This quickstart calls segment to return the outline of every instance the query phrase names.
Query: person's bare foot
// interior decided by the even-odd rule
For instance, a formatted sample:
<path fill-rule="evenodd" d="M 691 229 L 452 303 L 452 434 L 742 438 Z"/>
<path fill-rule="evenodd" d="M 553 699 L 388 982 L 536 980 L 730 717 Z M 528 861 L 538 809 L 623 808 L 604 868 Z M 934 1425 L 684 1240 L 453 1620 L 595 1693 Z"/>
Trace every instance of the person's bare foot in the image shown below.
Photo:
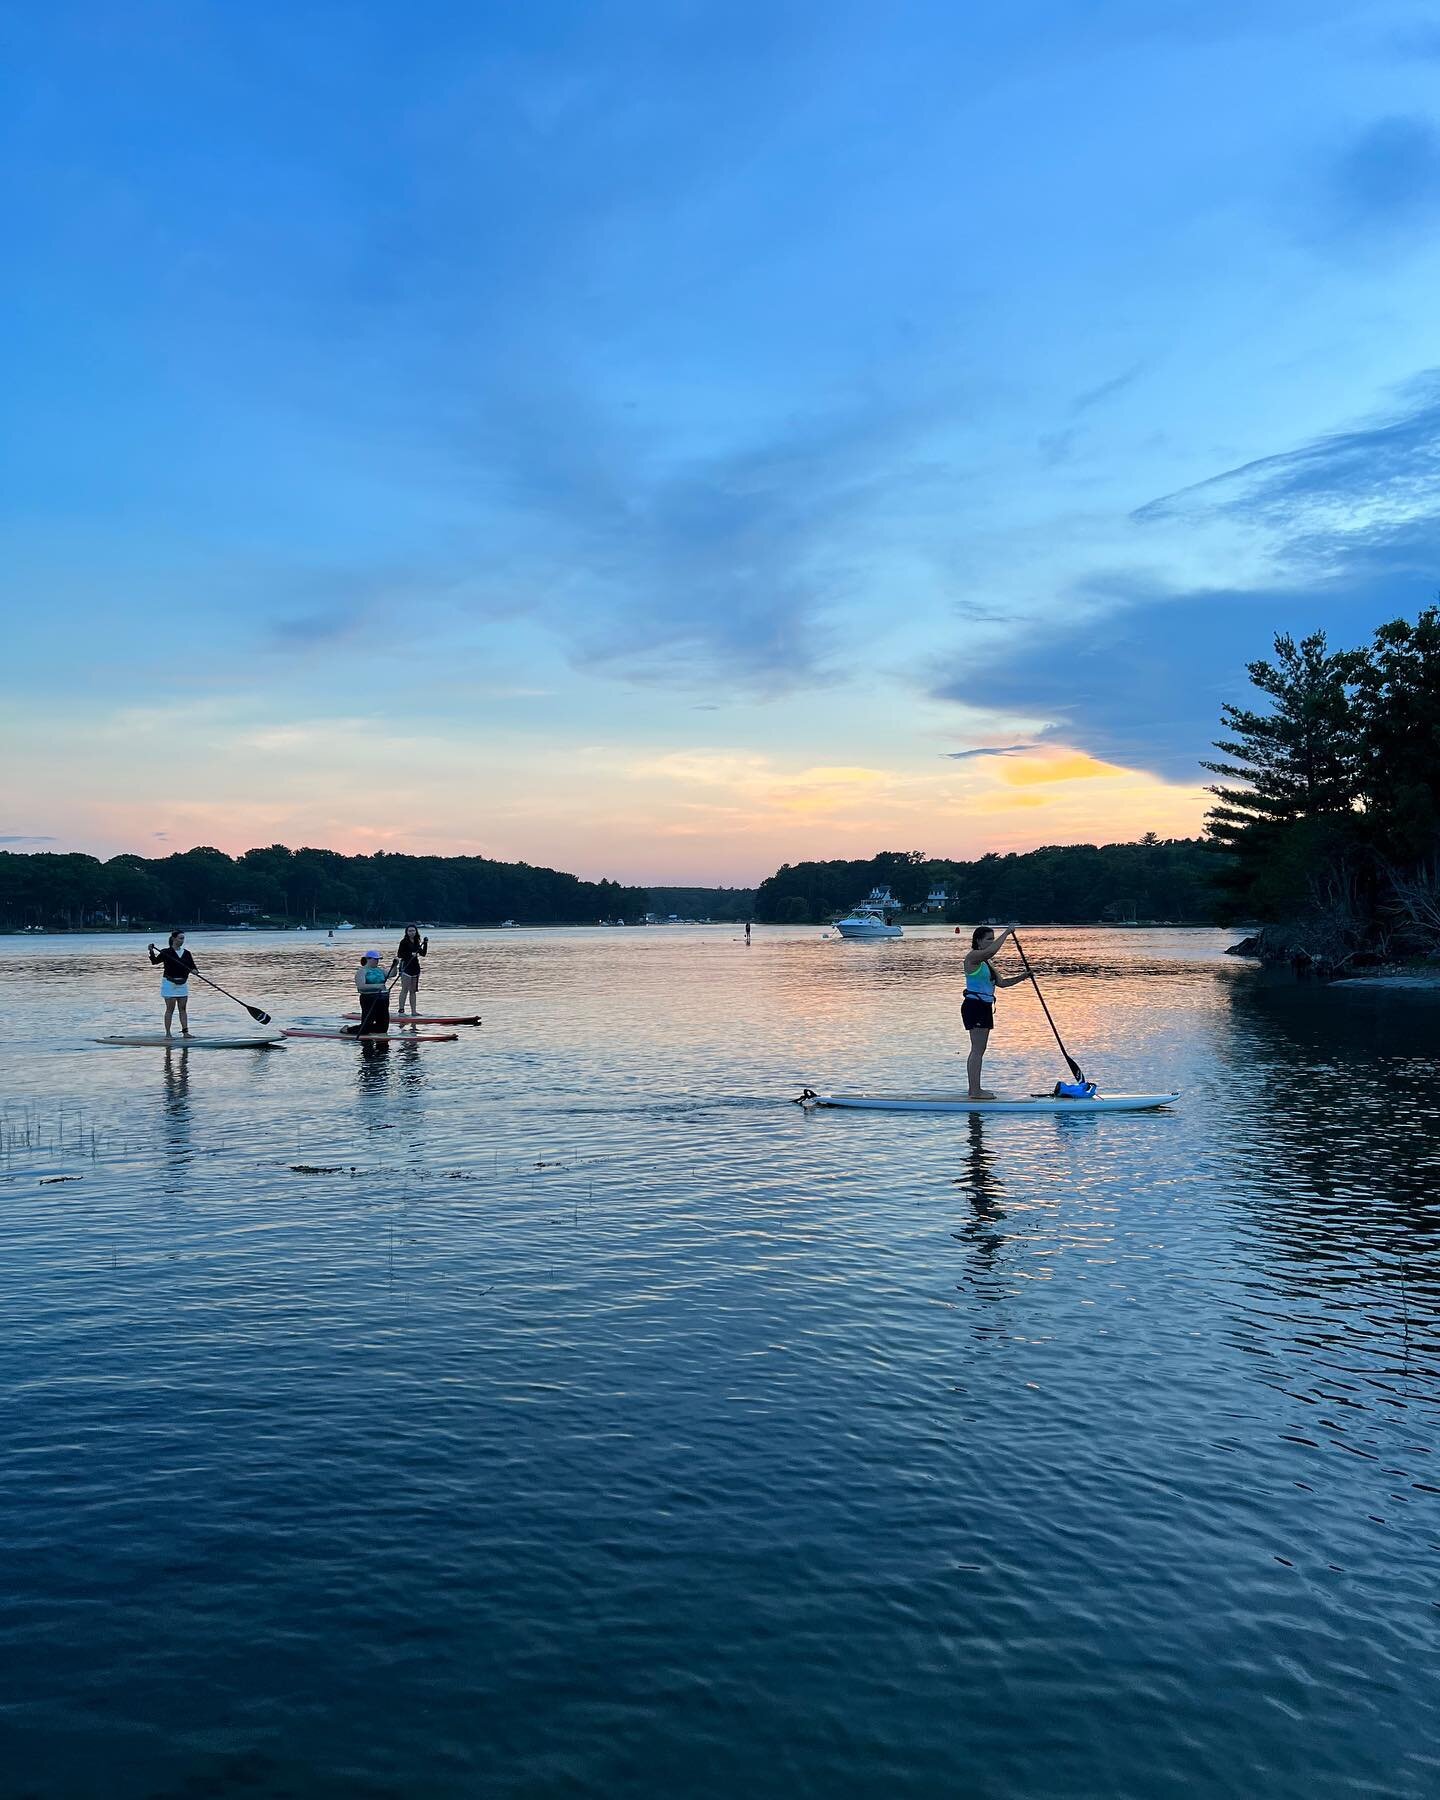
<path fill-rule="evenodd" d="M 989 1090 L 980 1089 L 970 1091 L 968 1097 L 973 1100 L 992 1100 L 996 1098 L 995 1093 Z"/>

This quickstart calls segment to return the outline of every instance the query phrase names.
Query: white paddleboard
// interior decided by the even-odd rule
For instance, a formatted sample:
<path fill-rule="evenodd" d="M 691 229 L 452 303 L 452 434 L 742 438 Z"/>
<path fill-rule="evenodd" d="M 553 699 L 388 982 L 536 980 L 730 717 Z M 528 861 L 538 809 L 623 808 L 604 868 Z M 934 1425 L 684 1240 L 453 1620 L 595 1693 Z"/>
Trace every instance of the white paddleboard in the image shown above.
<path fill-rule="evenodd" d="M 999 1096 L 991 1100 L 975 1100 L 963 1093 L 927 1093 L 889 1094 L 877 1093 L 821 1094 L 802 1096 L 802 1103 L 808 1106 L 866 1110 L 935 1113 L 1046 1113 L 1091 1114 L 1101 1112 L 1129 1112 L 1151 1110 L 1168 1105 L 1179 1098 L 1178 1091 L 1155 1094 L 1126 1094 L 1098 1095 L 1083 1099 L 1069 1099 L 1052 1095 Z"/>
<path fill-rule="evenodd" d="M 241 1036 L 229 1037 L 193 1034 L 187 1037 L 177 1033 L 169 1036 L 161 1033 L 114 1035 L 97 1038 L 94 1042 L 112 1046 L 137 1047 L 162 1047 L 184 1049 L 244 1049 L 275 1046 L 282 1042 L 283 1034 L 277 1032 L 262 1036 Z"/>

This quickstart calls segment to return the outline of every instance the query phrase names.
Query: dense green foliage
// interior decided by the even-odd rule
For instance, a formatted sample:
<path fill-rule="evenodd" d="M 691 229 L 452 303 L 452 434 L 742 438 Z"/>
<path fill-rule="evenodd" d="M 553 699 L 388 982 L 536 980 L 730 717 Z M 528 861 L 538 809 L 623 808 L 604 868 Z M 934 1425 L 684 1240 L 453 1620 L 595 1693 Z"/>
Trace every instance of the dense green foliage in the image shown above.
<path fill-rule="evenodd" d="M 523 923 L 592 923 L 600 919 L 638 920 L 648 906 L 645 891 L 607 881 L 589 882 L 554 870 L 472 857 L 409 856 L 378 852 L 369 856 L 349 856 L 326 850 L 272 846 L 233 858 L 208 846 L 154 860 L 124 854 L 104 862 L 84 854 L 0 854 L 0 926 L 77 926 L 128 921 L 141 927 L 229 923 L 239 919 L 330 924 L 347 917 L 358 924 L 422 922 L 490 925 L 511 918 Z"/>
<path fill-rule="evenodd" d="M 1297 643 L 1286 634 L 1274 639 L 1275 661 L 1258 660 L 1247 666 L 1251 681 L 1270 704 L 1262 711 L 1224 704 L 1221 719 L 1227 736 L 1215 742 L 1223 760 L 1207 760 L 1201 765 L 1223 779 L 1211 789 L 1217 800 L 1206 821 L 1212 839 L 1232 854 L 1223 885 L 1232 912 L 1273 920 L 1303 907 L 1313 873 L 1344 840 L 1360 794 L 1362 758 L 1354 694 L 1363 659 L 1352 651 L 1330 652 L 1324 632 Z"/>
<path fill-rule="evenodd" d="M 990 854 L 971 862 L 929 858 L 919 852 L 886 852 L 865 860 L 813 862 L 785 866 L 762 883 L 756 894 L 756 917 L 766 922 L 822 923 L 864 899 L 873 886 L 887 886 L 906 909 L 920 909 L 935 886 L 944 885 L 949 895 L 945 918 L 967 924 L 1000 920 L 1059 923 L 1130 919 L 1206 922 L 1215 918 L 1214 878 L 1220 858 L 1200 840 L 1160 840 L 1151 833 L 1137 843 L 1047 847 L 1023 853 Z"/>
<path fill-rule="evenodd" d="M 1289 636 L 1275 639 L 1275 660 L 1250 664 L 1249 677 L 1270 704 L 1260 712 L 1229 705 L 1221 713 L 1227 736 L 1216 743 L 1223 759 L 1204 765 L 1222 777 L 1207 824 L 1212 839 L 1231 853 L 1225 889 L 1230 910 L 1272 923 L 1271 946 L 1330 965 L 1386 950 L 1431 951 L 1440 945 L 1440 611 L 1432 606 L 1415 621 L 1395 620 L 1379 628 L 1366 648 L 1331 652 L 1321 632 L 1296 645 Z"/>

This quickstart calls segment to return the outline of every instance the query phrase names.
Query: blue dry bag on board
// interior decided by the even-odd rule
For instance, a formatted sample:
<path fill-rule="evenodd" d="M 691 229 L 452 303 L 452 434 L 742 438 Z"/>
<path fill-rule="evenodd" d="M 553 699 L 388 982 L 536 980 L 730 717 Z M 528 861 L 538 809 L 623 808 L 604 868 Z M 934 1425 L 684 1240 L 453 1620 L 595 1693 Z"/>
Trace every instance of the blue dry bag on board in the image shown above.
<path fill-rule="evenodd" d="M 1075 1083 L 1057 1082 L 1054 1092 L 1056 1097 L 1075 1099 L 1089 1099 L 1096 1094 L 1096 1083 L 1089 1081 Z"/>

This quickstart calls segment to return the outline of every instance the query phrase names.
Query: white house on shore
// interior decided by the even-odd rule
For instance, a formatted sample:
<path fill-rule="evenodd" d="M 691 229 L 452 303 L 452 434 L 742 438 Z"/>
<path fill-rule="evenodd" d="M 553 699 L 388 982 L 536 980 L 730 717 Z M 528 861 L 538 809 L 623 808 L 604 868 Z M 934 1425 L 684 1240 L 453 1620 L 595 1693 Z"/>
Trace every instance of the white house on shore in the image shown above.
<path fill-rule="evenodd" d="M 925 906 L 925 912 L 944 912 L 950 903 L 950 898 L 947 886 L 942 882 L 937 882 L 931 887 Z"/>

